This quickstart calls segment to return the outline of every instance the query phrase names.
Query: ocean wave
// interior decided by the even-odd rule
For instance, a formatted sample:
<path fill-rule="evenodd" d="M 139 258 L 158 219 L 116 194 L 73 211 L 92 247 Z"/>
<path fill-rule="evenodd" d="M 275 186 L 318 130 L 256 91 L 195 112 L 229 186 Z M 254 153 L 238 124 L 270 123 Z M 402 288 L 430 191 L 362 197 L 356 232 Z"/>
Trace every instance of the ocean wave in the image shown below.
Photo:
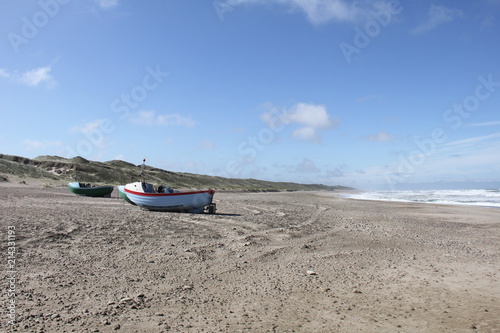
<path fill-rule="evenodd" d="M 391 191 L 369 192 L 345 195 L 344 197 L 361 200 L 391 201 L 402 202 L 435 203 L 433 204 L 451 204 L 460 205 L 479 206 L 496 207 L 500 208 L 500 189 L 478 189 L 476 190 L 442 190 L 402 191 Z"/>

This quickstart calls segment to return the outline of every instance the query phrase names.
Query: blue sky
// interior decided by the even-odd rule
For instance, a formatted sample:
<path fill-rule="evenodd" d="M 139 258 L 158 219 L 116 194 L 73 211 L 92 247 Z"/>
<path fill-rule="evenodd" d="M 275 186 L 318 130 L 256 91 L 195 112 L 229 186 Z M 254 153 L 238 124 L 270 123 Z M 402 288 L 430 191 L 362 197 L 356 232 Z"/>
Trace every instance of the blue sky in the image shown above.
<path fill-rule="evenodd" d="M 0 105 L 3 127 L 0 137 L 0 152 L 33 158 L 40 155 L 79 156 L 98 161 L 122 159 L 139 165 L 144 157 L 149 165 L 175 171 L 243 178 L 353 186 L 359 188 L 405 188 L 421 183 L 500 184 L 500 0 L 449 1 L 243 0 L 178 0 L 152 1 L 110 0 L 47 0 L 31 1 L 3 0 L 0 5 Z"/>

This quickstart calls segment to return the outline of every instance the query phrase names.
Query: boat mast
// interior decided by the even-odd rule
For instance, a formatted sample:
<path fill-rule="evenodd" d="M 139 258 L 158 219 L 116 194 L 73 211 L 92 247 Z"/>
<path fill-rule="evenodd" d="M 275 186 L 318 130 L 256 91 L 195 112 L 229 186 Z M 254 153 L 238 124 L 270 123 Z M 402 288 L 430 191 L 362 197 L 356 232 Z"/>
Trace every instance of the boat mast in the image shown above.
<path fill-rule="evenodd" d="M 146 177 L 145 170 L 146 165 L 145 164 L 146 160 L 144 157 L 143 162 L 141 166 L 141 173 L 139 175 L 141 178 L 142 183 L 145 183 L 146 182 L 145 177 Z"/>

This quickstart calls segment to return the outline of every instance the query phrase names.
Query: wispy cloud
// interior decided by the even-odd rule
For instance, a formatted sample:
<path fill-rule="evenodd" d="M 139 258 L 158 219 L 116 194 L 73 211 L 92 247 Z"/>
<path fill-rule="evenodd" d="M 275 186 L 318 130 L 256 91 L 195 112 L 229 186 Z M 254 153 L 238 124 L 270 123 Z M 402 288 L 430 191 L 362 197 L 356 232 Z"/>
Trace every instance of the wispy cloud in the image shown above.
<path fill-rule="evenodd" d="M 426 160 L 424 164 L 417 169 L 417 172 L 422 179 L 428 178 L 445 179 L 448 177 L 459 179 L 466 177 L 491 175 L 492 176 L 498 177 L 498 173 L 492 174 L 492 167 L 500 166 L 500 132 L 488 135 L 472 137 L 465 139 L 447 143 L 439 148 Z"/>
<path fill-rule="evenodd" d="M 442 24 L 450 22 L 455 19 L 463 16 L 463 12 L 460 10 L 449 8 L 442 6 L 431 5 L 429 10 L 425 21 L 410 31 L 414 34 L 419 34 L 427 32 L 433 29 Z"/>
<path fill-rule="evenodd" d="M 406 154 L 401 154 L 397 167 L 390 167 L 384 171 L 385 176 L 392 175 L 396 177 L 404 177 L 406 183 L 417 182 L 442 181 L 462 181 L 465 179 L 483 179 L 498 180 L 499 175 L 497 171 L 500 167 L 500 132 L 487 135 L 477 136 L 451 142 L 441 145 L 437 145 L 427 154 L 422 151 L 418 152 L 412 151 L 412 155 Z M 420 157 L 415 158 L 418 153 Z M 400 163 L 404 160 L 404 164 Z"/>
<path fill-rule="evenodd" d="M 385 1 L 378 1 L 374 3 L 366 2 L 354 2 L 343 0 L 226 0 L 224 1 L 217 1 L 217 5 L 226 12 L 237 6 L 248 4 L 278 4 L 286 6 L 290 8 L 304 12 L 309 21 L 313 24 L 318 25 L 332 21 L 343 22 L 351 22 L 372 15 L 373 10 L 379 7 Z"/>
<path fill-rule="evenodd" d="M 101 148 L 105 148 L 107 144 L 106 142 L 106 138 L 105 134 L 110 132 L 113 129 L 110 126 L 109 120 L 105 119 L 97 119 L 86 123 L 82 125 L 77 125 L 70 128 L 69 131 L 71 133 L 77 133 L 82 134 L 88 138 L 90 138 L 91 142 L 97 147 Z"/>
<path fill-rule="evenodd" d="M 20 74 L 16 71 L 10 73 L 7 69 L 0 68 L 0 78 L 5 78 L 10 80 L 13 82 L 28 86 L 33 87 L 43 86 L 49 89 L 53 88 L 58 84 L 51 74 L 52 66 L 45 66 L 26 71 Z"/>
<path fill-rule="evenodd" d="M 477 127 L 497 126 L 500 125 L 500 121 L 492 121 L 488 122 L 478 123 L 468 124 L 468 126 Z"/>
<path fill-rule="evenodd" d="M 479 142 L 500 137 L 500 133 L 496 133 L 490 135 L 474 137 L 462 140 L 451 142 L 444 145 L 446 146 L 454 146 L 467 144 Z"/>
<path fill-rule="evenodd" d="M 102 124 L 103 124 L 107 121 L 104 119 L 96 119 L 96 120 L 89 122 L 86 123 L 82 125 L 79 125 L 71 127 L 69 131 L 73 133 L 77 133 L 86 134 L 92 133 L 98 130 Z"/>
<path fill-rule="evenodd" d="M 495 166 L 500 167 L 500 145 L 496 142 L 484 142 L 480 145 L 456 142 L 455 146 L 447 146 L 433 154 L 422 166 L 418 168 L 417 173 L 422 180 L 435 178 L 436 179 L 462 179 L 476 175 L 479 176 L 492 176 L 498 178 L 498 174 L 496 171 L 492 172 Z"/>
<path fill-rule="evenodd" d="M 368 135 L 362 138 L 369 141 L 378 142 L 389 142 L 393 140 L 393 136 L 386 132 L 379 132 L 379 133 Z"/>
<path fill-rule="evenodd" d="M 177 126 L 194 127 L 195 123 L 190 116 L 185 116 L 175 113 L 176 114 L 157 115 L 155 110 L 141 110 L 129 118 L 131 123 L 142 125 L 153 126 Z"/>
<path fill-rule="evenodd" d="M 118 4 L 118 0 L 95 0 L 99 7 L 103 9 L 109 9 L 117 6 Z"/>

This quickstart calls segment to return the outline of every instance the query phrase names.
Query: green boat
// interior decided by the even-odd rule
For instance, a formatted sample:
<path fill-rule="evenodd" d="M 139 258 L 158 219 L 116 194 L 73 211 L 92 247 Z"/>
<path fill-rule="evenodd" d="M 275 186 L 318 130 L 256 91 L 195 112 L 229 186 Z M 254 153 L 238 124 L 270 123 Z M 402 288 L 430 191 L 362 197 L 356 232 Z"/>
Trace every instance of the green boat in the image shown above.
<path fill-rule="evenodd" d="M 117 187 L 120 197 L 129 203 L 133 205 L 137 205 L 129 199 L 124 189 L 126 187 L 123 185 L 121 185 Z"/>
<path fill-rule="evenodd" d="M 68 183 L 68 189 L 73 193 L 81 196 L 98 197 L 111 197 L 111 193 L 113 192 L 114 187 L 109 185 L 101 186 L 96 186 L 79 182 Z"/>

